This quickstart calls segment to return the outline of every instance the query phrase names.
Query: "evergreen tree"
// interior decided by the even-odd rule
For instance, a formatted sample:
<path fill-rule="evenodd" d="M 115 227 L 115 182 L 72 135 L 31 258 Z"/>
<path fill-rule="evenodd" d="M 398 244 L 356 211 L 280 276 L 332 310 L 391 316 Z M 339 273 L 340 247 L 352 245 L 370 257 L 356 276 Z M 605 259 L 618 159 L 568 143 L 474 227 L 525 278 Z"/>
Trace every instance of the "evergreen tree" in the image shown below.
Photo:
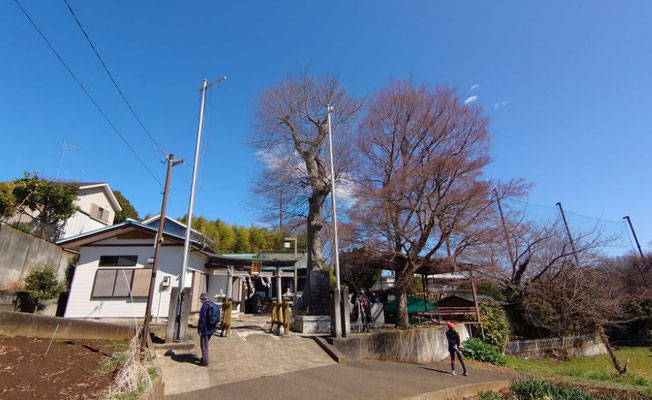
<path fill-rule="evenodd" d="M 114 219 L 114 224 L 122 222 L 129 218 L 137 220 L 140 220 L 138 213 L 135 208 L 131 205 L 130 201 L 122 195 L 121 191 L 115 190 L 114 189 L 113 193 L 118 203 L 122 209 L 122 211 L 116 213 Z"/>

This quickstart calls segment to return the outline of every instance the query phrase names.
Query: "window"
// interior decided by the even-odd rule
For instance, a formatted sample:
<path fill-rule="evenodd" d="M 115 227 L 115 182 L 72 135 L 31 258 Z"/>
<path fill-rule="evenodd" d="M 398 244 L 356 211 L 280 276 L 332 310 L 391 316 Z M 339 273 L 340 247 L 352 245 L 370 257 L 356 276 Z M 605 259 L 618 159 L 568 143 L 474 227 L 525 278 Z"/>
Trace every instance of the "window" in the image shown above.
<path fill-rule="evenodd" d="M 111 266 L 135 266 L 137 263 L 138 255 L 118 255 L 116 256 L 100 256 L 99 265 L 100 267 Z"/>
<path fill-rule="evenodd" d="M 90 215 L 91 217 L 104 222 L 109 222 L 109 218 L 110 214 L 109 210 L 106 209 L 92 202 L 91 206 Z"/>
<path fill-rule="evenodd" d="M 113 269 L 105 268 L 97 270 L 91 296 L 93 298 L 128 298 L 130 291 L 132 297 L 148 297 L 152 269 Z"/>

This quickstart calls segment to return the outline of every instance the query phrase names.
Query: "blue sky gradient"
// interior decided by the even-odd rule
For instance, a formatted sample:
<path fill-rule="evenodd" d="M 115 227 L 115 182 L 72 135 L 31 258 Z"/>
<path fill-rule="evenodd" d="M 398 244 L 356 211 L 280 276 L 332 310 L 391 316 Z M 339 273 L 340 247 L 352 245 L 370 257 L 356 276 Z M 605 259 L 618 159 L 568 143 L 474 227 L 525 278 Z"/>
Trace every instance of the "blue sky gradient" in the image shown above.
<path fill-rule="evenodd" d="M 245 145 L 251 122 L 251 110 L 261 90 L 309 62 L 314 73 L 337 72 L 351 92 L 363 97 L 392 77 L 457 87 L 462 98 L 475 96 L 491 118 L 494 160 L 487 172 L 490 177 L 505 179 L 519 176 L 535 184 L 528 201 L 551 206 L 561 200 L 566 208 L 588 216 L 616 220 L 630 214 L 645 248 L 652 239 L 652 216 L 648 210 L 652 191 L 648 172 L 652 166 L 651 148 L 652 38 L 648 22 L 652 19 L 652 3 L 644 1 L 546 1 L 380 2 L 376 1 L 284 2 L 194 2 L 150 1 L 89 2 L 69 1 L 136 111 L 163 148 L 191 161 L 194 146 L 201 79 L 228 75 L 228 81 L 211 91 L 196 203 L 196 213 L 234 223 L 249 224 L 256 218 L 245 205 L 248 186 L 258 167 L 253 151 Z M 0 4 L 0 126 L 4 157 L 0 180 L 14 179 L 28 169 L 53 178 L 58 169 L 62 139 L 80 147 L 67 151 L 60 178 L 106 182 L 123 192 L 142 215 L 159 211 L 161 190 L 101 117 L 11 0 Z M 24 7 L 151 169 L 163 180 L 165 167 L 101 68 L 62 1 L 21 0 Z M 192 162 L 175 168 L 168 213 L 178 217 L 186 212 Z"/>

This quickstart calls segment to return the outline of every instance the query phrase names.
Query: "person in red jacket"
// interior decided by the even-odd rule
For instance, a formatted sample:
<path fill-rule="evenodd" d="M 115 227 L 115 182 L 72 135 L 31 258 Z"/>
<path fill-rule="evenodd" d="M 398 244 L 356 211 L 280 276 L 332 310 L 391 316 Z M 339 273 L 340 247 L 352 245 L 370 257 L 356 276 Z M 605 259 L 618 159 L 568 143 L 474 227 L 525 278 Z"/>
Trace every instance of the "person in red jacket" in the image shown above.
<path fill-rule="evenodd" d="M 216 331 L 216 326 L 211 323 L 212 306 L 213 304 L 206 293 L 200 293 L 200 299 L 203 303 L 200 310 L 198 324 L 198 334 L 200 337 L 200 344 L 202 355 L 200 366 L 208 366 L 209 362 L 209 341 L 212 335 L 214 335 Z"/>
<path fill-rule="evenodd" d="M 456 353 L 463 368 L 463 375 L 468 376 L 467 370 L 464 361 L 462 353 L 460 349 L 460 339 L 459 335 L 455 329 L 454 324 L 449 321 L 447 323 L 448 329 L 446 332 L 446 336 L 448 343 L 448 349 L 450 354 L 451 360 L 452 375 L 456 375 L 455 362 L 455 355 Z"/>

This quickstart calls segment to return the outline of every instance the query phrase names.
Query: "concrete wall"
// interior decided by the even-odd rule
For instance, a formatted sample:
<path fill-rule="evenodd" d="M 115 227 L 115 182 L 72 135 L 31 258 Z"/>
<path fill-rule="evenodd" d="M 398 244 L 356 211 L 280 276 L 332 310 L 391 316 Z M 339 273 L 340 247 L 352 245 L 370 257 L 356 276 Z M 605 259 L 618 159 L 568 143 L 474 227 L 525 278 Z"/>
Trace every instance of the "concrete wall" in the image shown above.
<path fill-rule="evenodd" d="M 53 336 L 55 330 L 57 328 L 56 339 L 129 339 L 133 337 L 135 333 L 134 328 L 120 325 L 90 321 L 66 319 L 58 317 L 45 316 L 15 312 L 0 311 L 0 334 L 11 336 L 19 336 L 49 338 Z"/>
<path fill-rule="evenodd" d="M 14 284 L 23 284 L 24 278 L 32 269 L 49 265 L 54 266 L 57 270 L 59 280 L 63 281 L 65 278 L 65 271 L 68 264 L 74 255 L 64 251 L 58 246 L 30 235 L 14 229 L 7 225 L 0 225 L 0 289 L 7 289 Z"/>
<path fill-rule="evenodd" d="M 524 340 L 520 341 L 510 341 L 505 351 L 506 354 L 514 355 L 520 357 L 541 357 L 553 354 L 562 350 L 562 343 L 560 338 L 552 338 L 550 339 Z M 598 334 L 595 333 L 586 335 L 566 337 L 564 341 L 564 347 L 570 356 L 592 356 L 608 353 Z"/>
<path fill-rule="evenodd" d="M 70 318 L 142 318 L 145 312 L 146 298 L 127 299 L 123 298 L 109 299 L 92 299 L 91 295 L 100 256 L 107 255 L 137 255 L 138 259 L 136 267 L 125 267 L 125 269 L 152 268 L 147 259 L 153 257 L 154 248 L 151 242 L 137 245 L 138 241 L 131 240 L 108 239 L 93 244 L 93 246 L 85 246 L 80 249 L 80 255 L 73 279 L 65 317 Z M 155 318 L 159 317 L 166 318 L 169 305 L 171 287 L 178 287 L 183 255 L 183 245 L 162 247 L 152 306 L 152 314 Z M 192 286 L 192 269 L 205 273 L 204 265 L 207 261 L 207 256 L 193 250 L 189 259 L 189 265 L 184 284 L 187 288 Z M 170 287 L 163 287 L 161 283 L 165 277 L 170 277 Z M 119 243 L 125 246 L 114 246 Z"/>
<path fill-rule="evenodd" d="M 443 326 L 432 326 L 434 327 L 416 328 L 405 330 L 392 330 L 383 332 L 364 334 L 355 334 L 348 338 L 341 338 L 329 339 L 336 348 L 346 356 L 348 360 L 372 359 L 396 361 L 425 363 L 441 361 L 449 357 L 447 341 L 445 334 L 447 328 Z M 456 328 L 462 342 L 470 337 L 467 327 L 463 324 L 456 324 Z"/>

